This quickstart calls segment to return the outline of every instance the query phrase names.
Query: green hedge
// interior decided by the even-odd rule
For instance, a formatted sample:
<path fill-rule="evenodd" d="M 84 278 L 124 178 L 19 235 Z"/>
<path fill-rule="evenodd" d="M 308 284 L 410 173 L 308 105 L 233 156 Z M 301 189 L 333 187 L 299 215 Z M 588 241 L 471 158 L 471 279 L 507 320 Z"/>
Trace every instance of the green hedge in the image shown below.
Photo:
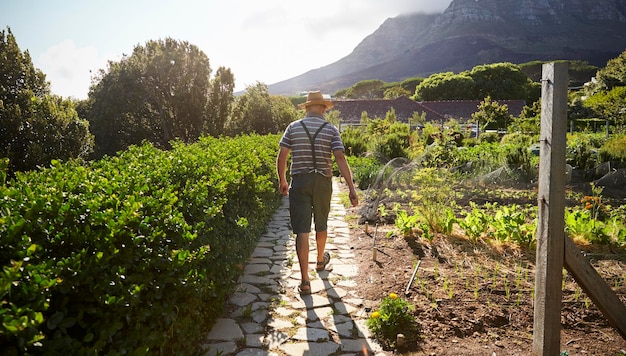
<path fill-rule="evenodd" d="M 224 302 L 257 240 L 280 201 L 275 182 L 275 159 L 279 137 L 272 135 L 217 139 L 208 137 L 192 145 L 175 144 L 172 151 L 161 151 L 148 144 L 130 149 L 116 156 L 86 165 L 54 162 L 51 168 L 19 175 L 0 187 L 0 264 L 0 284 L 1 304 L 0 348 L 9 354 L 124 354 L 131 353 L 196 354 L 209 327 L 221 313 Z"/>
<path fill-rule="evenodd" d="M 602 146 L 599 151 L 600 162 L 617 161 L 621 162 L 626 163 L 626 136 L 621 136 L 613 137 L 605 142 Z"/>

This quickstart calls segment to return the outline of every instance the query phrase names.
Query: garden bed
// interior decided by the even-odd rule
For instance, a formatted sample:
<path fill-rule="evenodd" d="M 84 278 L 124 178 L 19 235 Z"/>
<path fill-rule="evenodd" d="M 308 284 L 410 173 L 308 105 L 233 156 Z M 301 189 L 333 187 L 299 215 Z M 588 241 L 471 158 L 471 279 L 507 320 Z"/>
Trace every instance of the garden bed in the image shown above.
<path fill-rule="evenodd" d="M 447 355 L 490 355 L 494 353 L 498 355 L 528 354 L 532 351 L 534 282 L 534 247 L 521 247 L 517 244 L 467 239 L 457 226 L 450 235 L 437 234 L 432 241 L 420 238 L 387 233 L 396 230 L 395 225 L 381 221 L 377 224 L 370 222 L 366 233 L 365 225 L 358 223 L 358 214 L 347 217 L 351 220 L 353 245 L 360 274 L 356 277 L 359 292 L 373 312 L 384 297 L 393 291 L 415 305 L 415 314 L 420 326 L 420 338 L 417 344 L 407 346 L 401 354 Z M 564 274 L 561 343 L 561 350 L 570 355 L 619 355 L 626 350 L 626 341 L 610 325 L 568 273 Z M 626 303 L 626 250 L 613 246 L 589 246 L 582 246 L 592 257 L 592 263 L 621 299 Z M 419 266 L 415 280 L 404 294 L 418 262 Z M 376 236 L 376 260 L 372 259 L 374 236 Z M 513 194 L 508 193 L 501 196 L 524 196 L 524 194 Z"/>

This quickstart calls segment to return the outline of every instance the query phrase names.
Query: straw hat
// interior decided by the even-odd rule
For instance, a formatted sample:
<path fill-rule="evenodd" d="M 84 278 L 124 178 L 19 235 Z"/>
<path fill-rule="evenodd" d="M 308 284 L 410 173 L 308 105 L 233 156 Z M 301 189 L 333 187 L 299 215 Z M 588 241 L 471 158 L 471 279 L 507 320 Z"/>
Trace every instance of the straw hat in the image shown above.
<path fill-rule="evenodd" d="M 305 108 L 311 105 L 325 105 L 327 110 L 332 108 L 334 106 L 332 102 L 333 101 L 325 100 L 321 92 L 319 91 L 312 91 L 308 93 L 307 100 L 306 102 L 298 105 L 299 108 Z"/>

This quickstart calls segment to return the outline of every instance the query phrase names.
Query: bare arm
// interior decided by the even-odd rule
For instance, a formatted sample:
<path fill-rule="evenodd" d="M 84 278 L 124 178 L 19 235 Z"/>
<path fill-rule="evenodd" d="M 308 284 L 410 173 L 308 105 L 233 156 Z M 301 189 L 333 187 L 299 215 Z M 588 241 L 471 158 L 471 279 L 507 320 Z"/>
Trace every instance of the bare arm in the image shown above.
<path fill-rule="evenodd" d="M 279 189 L 280 193 L 284 196 L 288 194 L 289 189 L 289 185 L 286 178 L 286 168 L 287 160 L 290 150 L 291 149 L 281 146 L 278 154 L 276 162 L 277 172 L 279 183 Z"/>
<path fill-rule="evenodd" d="M 349 196 L 352 206 L 358 206 L 358 196 L 354 186 L 352 174 L 348 163 L 342 150 L 334 150 L 333 153 L 338 166 L 340 172 L 347 184 L 349 189 Z"/>

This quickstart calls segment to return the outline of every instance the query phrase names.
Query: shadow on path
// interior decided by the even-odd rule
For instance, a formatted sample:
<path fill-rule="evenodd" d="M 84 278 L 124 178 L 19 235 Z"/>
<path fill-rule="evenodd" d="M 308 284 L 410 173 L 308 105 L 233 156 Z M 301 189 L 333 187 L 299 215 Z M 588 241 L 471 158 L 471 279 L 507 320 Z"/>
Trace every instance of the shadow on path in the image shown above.
<path fill-rule="evenodd" d="M 365 323 L 368 316 L 364 307 L 363 299 L 358 296 L 353 278 L 358 273 L 351 247 L 349 227 L 345 221 L 346 211 L 338 197 L 338 181 L 334 180 L 328 234 L 327 250 L 332 254 L 330 271 L 316 272 L 313 265 L 316 259 L 314 234 L 311 235 L 310 251 L 311 295 L 300 295 L 297 290 L 301 278 L 295 250 L 295 239 L 290 230 L 288 207 L 288 198 L 284 198 L 281 206 L 274 215 L 251 257 L 236 290 L 225 309 L 233 311 L 219 319 L 208 335 L 204 345 L 205 355 L 361 355 L 383 354 L 379 345 L 371 339 Z"/>

